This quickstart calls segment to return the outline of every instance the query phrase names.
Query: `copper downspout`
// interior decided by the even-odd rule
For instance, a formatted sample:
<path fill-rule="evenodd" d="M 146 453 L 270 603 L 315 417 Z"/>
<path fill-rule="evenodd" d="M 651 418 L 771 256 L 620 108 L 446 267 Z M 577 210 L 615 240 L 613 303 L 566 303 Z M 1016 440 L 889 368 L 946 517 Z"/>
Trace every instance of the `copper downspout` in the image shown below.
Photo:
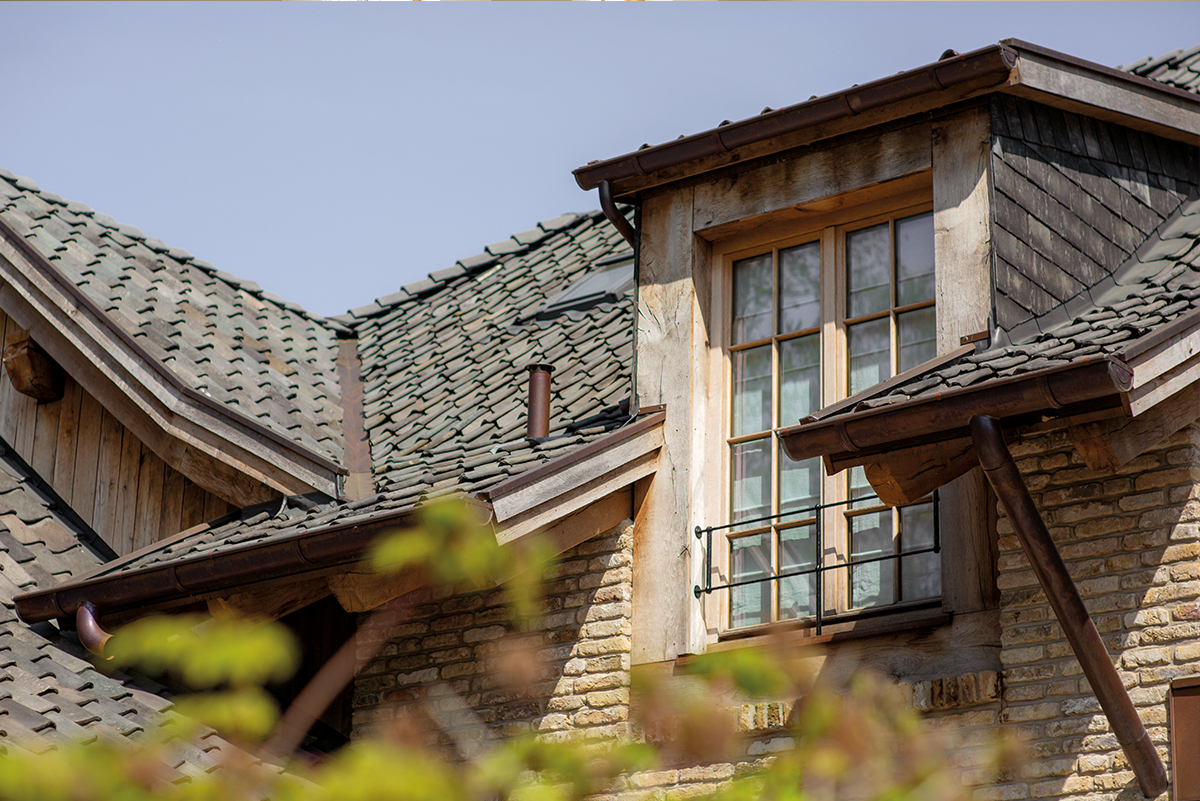
<path fill-rule="evenodd" d="M 1000 423 L 992 417 L 977 415 L 970 419 L 971 434 L 981 466 L 1012 522 L 1023 549 L 1088 681 L 1103 709 L 1145 796 L 1151 798 L 1161 795 L 1168 788 L 1165 768 L 1136 711 L 1039 512 L 1036 507 L 1004 441 Z"/>
<path fill-rule="evenodd" d="M 530 375 L 529 380 L 527 438 L 536 439 L 548 437 L 549 431 L 551 373 L 554 369 L 552 365 L 542 364 L 531 364 L 526 367 Z"/>
<path fill-rule="evenodd" d="M 78 607 L 76 614 L 76 629 L 81 644 L 91 653 L 104 659 L 104 647 L 106 643 L 112 636 L 101 628 L 98 621 L 98 614 L 94 605 L 89 602 L 85 602 Z"/>
<path fill-rule="evenodd" d="M 617 208 L 612 195 L 610 182 L 606 180 L 601 180 L 598 185 L 599 197 L 602 210 L 605 216 L 627 242 L 636 252 L 637 248 L 634 230 L 625 217 Z"/>

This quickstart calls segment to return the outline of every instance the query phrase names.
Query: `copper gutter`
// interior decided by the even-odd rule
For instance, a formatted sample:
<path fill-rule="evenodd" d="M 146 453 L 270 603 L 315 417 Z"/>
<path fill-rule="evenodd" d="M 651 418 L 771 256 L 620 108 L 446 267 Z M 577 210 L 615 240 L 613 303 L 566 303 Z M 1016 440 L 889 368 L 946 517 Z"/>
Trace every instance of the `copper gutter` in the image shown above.
<path fill-rule="evenodd" d="M 17 614 L 27 623 L 74 617 L 84 604 L 91 603 L 108 613 L 198 596 L 203 593 L 257 583 L 265 577 L 273 578 L 315 572 L 357 562 L 378 536 L 413 525 L 415 510 L 408 510 L 374 518 L 369 521 L 337 525 L 311 532 L 305 532 L 217 554 L 204 554 L 161 566 L 102 574 L 14 598 Z"/>
<path fill-rule="evenodd" d="M 972 416 L 986 413 L 1005 418 L 1023 415 L 1039 415 L 1047 410 L 1064 409 L 1111 399 L 1115 406 L 1120 392 L 1128 390 L 1133 373 L 1122 361 L 1103 356 L 1083 358 L 1069 364 L 979 383 L 975 385 L 825 419 L 813 419 L 782 430 L 779 436 L 789 457 L 794 460 L 852 453 L 876 453 L 919 442 L 933 442 L 965 436 Z"/>
<path fill-rule="evenodd" d="M 970 420 L 971 434 L 981 466 L 1011 520 L 1026 556 L 1093 691 L 1106 715 L 1145 796 L 1152 799 L 1168 789 L 1165 768 L 1134 707 L 1040 514 L 1037 509 L 1005 443 L 1000 423 L 992 417 L 977 415 Z"/>
<path fill-rule="evenodd" d="M 984 87 L 997 86 L 1008 81 L 1018 60 L 1017 52 L 1003 44 L 997 44 L 836 93 L 762 114 L 754 117 L 614 158 L 592 163 L 574 170 L 577 183 L 583 190 L 590 190 L 607 181 L 613 184 L 709 157 L 728 154 L 731 162 L 737 160 L 737 150 L 769 140 L 924 96 L 932 96 L 970 82 L 980 82 Z"/>

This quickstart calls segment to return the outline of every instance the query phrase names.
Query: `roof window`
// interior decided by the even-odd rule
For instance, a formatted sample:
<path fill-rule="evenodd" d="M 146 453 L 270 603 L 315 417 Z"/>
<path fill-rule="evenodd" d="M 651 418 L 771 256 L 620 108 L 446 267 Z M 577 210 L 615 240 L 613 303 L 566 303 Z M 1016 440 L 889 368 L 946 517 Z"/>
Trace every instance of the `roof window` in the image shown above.
<path fill-rule="evenodd" d="M 550 319 L 567 311 L 588 309 L 600 303 L 618 301 L 632 290 L 634 283 L 632 251 L 626 251 L 597 261 L 593 269 L 559 293 L 548 300 L 544 307 L 535 315 L 535 319 L 542 320 Z"/>

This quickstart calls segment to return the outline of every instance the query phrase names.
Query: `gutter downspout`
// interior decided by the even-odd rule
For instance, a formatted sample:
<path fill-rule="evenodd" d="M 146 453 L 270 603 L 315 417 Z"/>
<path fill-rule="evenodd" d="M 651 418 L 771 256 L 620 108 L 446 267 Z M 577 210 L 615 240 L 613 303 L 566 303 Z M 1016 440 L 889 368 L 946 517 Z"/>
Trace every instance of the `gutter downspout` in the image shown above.
<path fill-rule="evenodd" d="M 1119 742 L 1145 796 L 1152 799 L 1166 792 L 1168 782 L 1164 766 L 1135 709 L 1039 512 L 1036 507 L 1004 441 L 1001 426 L 995 418 L 978 414 L 970 419 L 971 434 L 981 466 L 1012 522 L 1023 549 L 1073 651 Z"/>
<path fill-rule="evenodd" d="M 104 652 L 104 646 L 112 635 L 102 629 L 99 624 L 97 611 L 94 605 L 89 602 L 85 602 L 78 607 L 76 614 L 76 629 L 81 644 L 91 653 L 103 659 L 107 658 Z"/>

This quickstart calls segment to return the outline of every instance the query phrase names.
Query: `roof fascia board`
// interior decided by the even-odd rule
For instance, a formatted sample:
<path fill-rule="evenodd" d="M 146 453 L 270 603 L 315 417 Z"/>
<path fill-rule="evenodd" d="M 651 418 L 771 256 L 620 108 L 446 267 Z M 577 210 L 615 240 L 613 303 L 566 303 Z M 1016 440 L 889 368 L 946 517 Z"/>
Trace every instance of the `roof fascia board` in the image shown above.
<path fill-rule="evenodd" d="M 250 492 L 248 499 L 228 496 L 239 491 L 232 470 L 285 494 L 302 494 L 313 490 L 337 496 L 337 476 L 345 471 L 336 463 L 299 446 L 240 413 L 197 392 L 152 358 L 87 296 L 66 280 L 19 236 L 0 221 L 0 276 L 5 284 L 6 307 L 56 361 L 68 366 L 73 377 L 169 464 L 200 485 L 233 502 L 264 500 Z M 225 466 L 210 478 L 204 475 L 205 466 Z M 128 402 L 114 402 L 118 394 Z"/>
<path fill-rule="evenodd" d="M 966 54 L 744 120 L 576 169 L 576 181 L 585 191 L 595 188 L 603 179 L 610 182 L 615 200 L 627 200 L 638 191 L 680 180 L 752 158 L 758 158 L 949 105 L 990 92 L 1012 79 L 1017 58 L 1013 50 L 1003 45 L 994 45 Z"/>
<path fill-rule="evenodd" d="M 1200 134 L 1200 96 L 1137 76 L 1097 65 L 1016 40 L 1005 40 L 1021 54 L 1016 67 L 1016 80 L 1001 91 L 1028 99 L 1181 141 L 1194 143 Z"/>
<path fill-rule="evenodd" d="M 1130 390 L 1123 396 L 1129 416 L 1136 417 L 1200 381 L 1200 308 L 1185 315 L 1163 329 L 1169 329 L 1169 335 L 1165 336 L 1160 331 L 1152 332 L 1153 342 L 1136 341 L 1122 355 L 1132 372 Z"/>

